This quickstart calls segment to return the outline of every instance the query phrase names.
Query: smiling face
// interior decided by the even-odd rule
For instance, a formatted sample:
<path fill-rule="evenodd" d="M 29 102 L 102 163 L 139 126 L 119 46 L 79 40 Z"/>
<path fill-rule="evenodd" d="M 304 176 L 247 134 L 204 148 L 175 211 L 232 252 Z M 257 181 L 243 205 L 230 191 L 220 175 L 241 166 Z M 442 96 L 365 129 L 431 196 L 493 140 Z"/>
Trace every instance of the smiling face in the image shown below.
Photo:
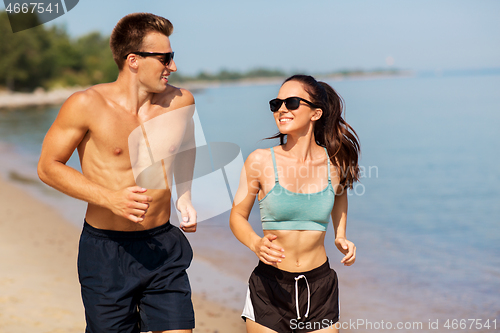
<path fill-rule="evenodd" d="M 155 93 L 160 93 L 166 89 L 169 75 L 173 72 L 178 71 L 174 60 L 172 59 L 168 65 L 163 65 L 161 61 L 162 56 L 151 56 L 145 57 L 137 56 L 138 65 L 137 72 L 139 80 L 143 85 L 147 87 L 148 91 Z M 141 52 L 167 53 L 172 51 L 169 38 L 161 33 L 157 32 L 150 32 L 145 37 L 142 44 Z"/>
<path fill-rule="evenodd" d="M 305 134 L 313 129 L 314 122 L 320 118 L 322 114 L 322 110 L 317 108 L 313 108 L 301 100 L 299 107 L 295 110 L 288 110 L 284 102 L 276 113 L 274 111 L 274 117 L 280 133 L 285 134 Z M 277 98 L 278 98 L 283 100 L 290 97 L 299 97 L 311 102 L 311 98 L 304 88 L 303 84 L 297 81 L 293 81 L 288 81 L 283 84 L 280 89 Z"/>

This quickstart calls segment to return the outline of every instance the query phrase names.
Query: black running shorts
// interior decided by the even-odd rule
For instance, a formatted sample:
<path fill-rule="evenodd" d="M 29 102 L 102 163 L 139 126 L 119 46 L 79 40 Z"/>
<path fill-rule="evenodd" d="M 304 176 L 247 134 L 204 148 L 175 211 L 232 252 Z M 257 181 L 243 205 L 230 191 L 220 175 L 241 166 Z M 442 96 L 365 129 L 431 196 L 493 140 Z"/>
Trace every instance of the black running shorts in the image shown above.
<path fill-rule="evenodd" d="M 275 267 L 259 262 L 250 277 L 246 304 L 242 315 L 243 319 L 250 319 L 279 333 L 292 332 L 309 332 L 327 328 L 335 324 L 339 319 L 338 284 L 336 272 L 331 269 L 327 260 L 324 264 L 312 270 L 300 273 L 283 271 Z"/>
<path fill-rule="evenodd" d="M 184 234 L 176 227 L 168 223 L 149 230 L 133 232 L 103 230 L 94 228 L 85 222 L 80 241 L 78 259 L 78 271 L 87 324 L 86 332 L 127 333 L 162 330 L 189 329 L 194 328 L 194 314 L 191 298 L 191 291 L 186 270 L 190 265 L 193 253 L 190 245 Z"/>

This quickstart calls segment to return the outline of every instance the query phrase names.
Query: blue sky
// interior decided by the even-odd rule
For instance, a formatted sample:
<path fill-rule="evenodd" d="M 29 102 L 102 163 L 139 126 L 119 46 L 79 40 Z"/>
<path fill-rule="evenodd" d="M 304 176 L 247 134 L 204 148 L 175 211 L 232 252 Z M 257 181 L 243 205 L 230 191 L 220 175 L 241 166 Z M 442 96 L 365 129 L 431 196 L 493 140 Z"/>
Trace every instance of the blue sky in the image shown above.
<path fill-rule="evenodd" d="M 180 72 L 186 74 L 195 74 L 202 70 L 214 72 L 224 68 L 234 70 L 246 70 L 258 67 L 275 68 L 290 71 L 326 72 L 343 69 L 369 69 L 394 67 L 403 69 L 422 70 L 485 68 L 500 67 L 500 0 L 429 0 L 409 1 L 405 0 L 359 1 L 317 0 L 312 1 L 278 0 L 231 1 L 227 0 L 189 1 L 149 0 L 143 2 L 127 0 L 81 0 L 72 11 L 47 24 L 65 25 L 70 35 L 75 37 L 96 30 L 108 35 L 118 20 L 126 14 L 139 11 L 155 13 L 171 20 L 175 30 L 171 40 L 176 56 L 176 62 Z"/>

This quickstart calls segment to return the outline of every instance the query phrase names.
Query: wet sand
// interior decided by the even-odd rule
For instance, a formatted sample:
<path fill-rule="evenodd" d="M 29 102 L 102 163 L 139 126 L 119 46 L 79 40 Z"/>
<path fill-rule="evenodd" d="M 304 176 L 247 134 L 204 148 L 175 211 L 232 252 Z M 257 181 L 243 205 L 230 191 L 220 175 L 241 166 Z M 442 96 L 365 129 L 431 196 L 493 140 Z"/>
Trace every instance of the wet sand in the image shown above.
<path fill-rule="evenodd" d="M 0 332 L 21 333 L 30 331 L 39 332 L 83 332 L 85 328 L 84 311 L 80 295 L 76 264 L 78 242 L 80 230 L 72 224 L 66 221 L 51 207 L 35 199 L 29 194 L 7 182 L 0 180 L 0 254 Z M 205 295 L 194 293 L 193 298 L 196 316 L 196 327 L 194 332 L 203 332 L 236 333 L 245 331 L 243 322 L 239 316 L 241 312 L 206 299 Z M 203 278 L 198 277 L 196 283 L 204 283 Z"/>

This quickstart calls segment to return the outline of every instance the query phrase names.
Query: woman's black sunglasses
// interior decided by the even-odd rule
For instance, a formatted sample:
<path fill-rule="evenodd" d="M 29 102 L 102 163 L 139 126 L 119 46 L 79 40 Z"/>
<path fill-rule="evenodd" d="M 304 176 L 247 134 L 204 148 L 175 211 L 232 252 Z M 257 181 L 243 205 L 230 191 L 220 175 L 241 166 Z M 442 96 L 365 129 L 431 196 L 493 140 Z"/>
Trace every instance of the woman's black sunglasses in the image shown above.
<path fill-rule="evenodd" d="M 128 55 L 133 54 L 135 54 L 143 57 L 156 56 L 161 56 L 164 58 L 158 59 L 164 66 L 165 66 L 169 65 L 171 61 L 174 57 L 174 52 L 165 53 L 145 52 L 140 52 L 136 51 L 138 52 L 131 52 L 125 56 L 124 55 L 124 59 L 127 59 Z"/>
<path fill-rule="evenodd" d="M 320 108 L 311 102 L 299 97 L 290 97 L 283 100 L 278 98 L 274 99 L 269 102 L 270 106 L 270 110 L 273 112 L 277 112 L 280 108 L 283 102 L 285 103 L 285 107 L 289 110 L 297 110 L 300 105 L 300 101 L 303 101 L 313 108 Z"/>

